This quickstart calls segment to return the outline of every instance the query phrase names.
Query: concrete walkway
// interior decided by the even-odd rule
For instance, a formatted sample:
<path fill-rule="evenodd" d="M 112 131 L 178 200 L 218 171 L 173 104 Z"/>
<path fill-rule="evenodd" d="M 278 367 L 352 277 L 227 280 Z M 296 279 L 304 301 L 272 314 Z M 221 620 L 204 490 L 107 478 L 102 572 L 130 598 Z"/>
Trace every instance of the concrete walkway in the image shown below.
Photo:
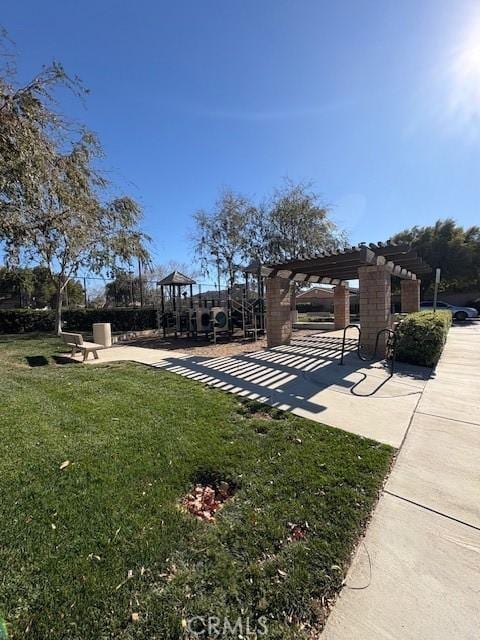
<path fill-rule="evenodd" d="M 90 355 L 85 364 L 100 364 L 110 362 L 128 361 L 135 362 L 142 364 L 151 365 L 161 362 L 166 359 L 171 358 L 173 352 L 165 350 L 132 346 L 125 344 L 113 346 L 109 348 L 98 351 L 99 358 L 97 361 Z M 175 352 L 175 356 L 179 359 L 183 359 L 189 357 L 185 354 L 180 352 Z M 72 358 L 81 363 L 84 358 L 80 353 Z"/>
<path fill-rule="evenodd" d="M 345 364 L 339 367 L 343 332 L 331 331 L 293 339 L 291 344 L 252 353 L 220 358 L 210 358 L 195 356 L 178 358 L 173 352 L 154 365 L 246 398 L 260 401 L 295 414 L 398 447 L 402 442 L 420 395 L 430 374 L 430 369 L 400 365 L 392 378 L 381 363 L 363 364 L 356 355 L 357 336 L 354 332 L 348 337 Z"/>
<path fill-rule="evenodd" d="M 363 541 L 359 546 L 346 580 L 346 584 L 328 620 L 321 640 L 478 640 L 480 636 L 480 322 L 452 327 L 440 362 L 433 377 L 427 384 L 420 399 L 396 463 Z"/>
<path fill-rule="evenodd" d="M 399 364 L 393 378 L 381 363 L 363 364 L 356 355 L 357 335 L 354 331 L 347 336 L 345 366 L 339 366 L 343 331 L 329 331 L 295 338 L 291 344 L 244 354 L 218 358 L 187 354 L 181 352 L 122 345 L 99 351 L 99 361 L 87 360 L 90 364 L 124 360 L 129 360 L 162 368 L 243 397 L 260 401 L 318 422 L 322 422 L 396 447 L 400 446 L 431 370 Z"/>

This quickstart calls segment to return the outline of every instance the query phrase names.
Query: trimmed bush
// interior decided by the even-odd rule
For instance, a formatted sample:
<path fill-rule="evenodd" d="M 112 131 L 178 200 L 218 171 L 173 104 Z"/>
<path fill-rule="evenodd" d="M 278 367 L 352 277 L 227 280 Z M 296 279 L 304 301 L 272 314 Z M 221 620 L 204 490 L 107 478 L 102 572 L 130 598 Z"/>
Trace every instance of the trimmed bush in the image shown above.
<path fill-rule="evenodd" d="M 34 332 L 50 332 L 54 330 L 54 312 L 50 310 L 14 309 L 7 309 L 5 310 L 0 310 L 0 333 L 9 334 L 14 334 Z"/>
<path fill-rule="evenodd" d="M 397 345 L 396 354 L 399 361 L 430 367 L 434 367 L 438 361 L 442 352 L 452 320 L 452 315 L 450 311 L 423 311 L 409 314 L 399 325 L 397 331 Z"/>
<path fill-rule="evenodd" d="M 111 327 L 113 332 L 124 331 L 134 331 L 150 329 L 155 329 L 157 326 L 157 311 L 153 308 L 113 308 L 109 309 L 90 309 L 66 310 L 63 314 L 63 326 L 66 331 L 92 331 L 92 323 L 100 323 L 105 322 L 111 323 Z"/>
<path fill-rule="evenodd" d="M 157 327 L 156 310 L 152 308 L 113 308 L 111 309 L 94 309 L 64 310 L 63 315 L 63 326 L 65 331 L 80 332 L 92 332 L 92 324 L 99 322 L 111 322 L 112 331 L 131 331 L 153 329 Z M 54 332 L 54 312 L 50 310 L 16 309 L 0 310 L 0 333 L 11 334 L 34 332 Z"/>
<path fill-rule="evenodd" d="M 320 312 L 333 312 L 333 301 L 331 302 L 327 300 L 325 303 L 317 302 L 296 302 L 296 309 L 299 313 Z"/>

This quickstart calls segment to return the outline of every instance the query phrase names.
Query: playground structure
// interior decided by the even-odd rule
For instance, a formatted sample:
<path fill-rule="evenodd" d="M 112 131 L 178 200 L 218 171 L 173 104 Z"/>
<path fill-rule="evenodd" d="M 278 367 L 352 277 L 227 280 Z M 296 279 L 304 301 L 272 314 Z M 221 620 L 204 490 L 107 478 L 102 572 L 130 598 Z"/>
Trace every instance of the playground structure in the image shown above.
<path fill-rule="evenodd" d="M 231 338 L 235 335 L 254 340 L 265 333 L 265 306 L 263 277 L 255 278 L 246 272 L 244 284 L 239 284 L 222 291 L 208 291 L 202 294 L 201 287 L 192 279 L 175 270 L 156 284 L 159 289 L 159 303 L 157 307 L 157 327 L 163 334 L 164 339 L 170 336 L 177 338 L 182 336 L 195 337 L 202 335 L 216 343 L 218 338 Z M 198 292 L 194 294 L 194 287 L 198 288 Z"/>
<path fill-rule="evenodd" d="M 400 282 L 402 312 L 409 313 L 420 310 L 420 274 L 431 273 L 431 268 L 408 244 L 388 242 L 366 244 L 321 252 L 315 255 L 273 264 L 253 264 L 245 268 L 243 283 L 222 291 L 200 292 L 193 294 L 195 281 L 176 271 L 157 283 L 160 290 L 158 313 L 158 329 L 163 331 L 163 336 L 182 336 L 195 337 L 202 335 L 216 342 L 219 337 L 229 338 L 241 336 L 255 340 L 261 335 L 266 334 L 269 348 L 289 344 L 292 334 L 296 287 L 300 284 L 322 283 L 333 287 L 334 328 L 344 330 L 350 323 L 350 305 L 349 280 L 359 280 L 360 314 L 359 346 L 366 352 L 382 358 L 388 350 L 393 326 L 391 294 L 391 281 L 395 276 Z"/>

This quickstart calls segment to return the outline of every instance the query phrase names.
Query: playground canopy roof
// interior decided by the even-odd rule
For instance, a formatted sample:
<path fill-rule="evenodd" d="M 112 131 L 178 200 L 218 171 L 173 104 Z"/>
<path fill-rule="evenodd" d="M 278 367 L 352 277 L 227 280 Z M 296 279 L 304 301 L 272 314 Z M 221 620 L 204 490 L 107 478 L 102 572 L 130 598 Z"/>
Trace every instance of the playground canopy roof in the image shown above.
<path fill-rule="evenodd" d="M 431 267 L 407 244 L 397 244 L 391 241 L 366 244 L 365 243 L 336 250 L 319 252 L 315 255 L 273 264 L 252 264 L 246 270 L 267 277 L 279 277 L 297 281 L 330 284 L 337 284 L 358 278 L 358 269 L 363 266 L 385 265 L 394 276 L 406 279 L 417 279 L 417 275 L 431 272 Z"/>
<path fill-rule="evenodd" d="M 175 270 L 157 283 L 158 286 L 179 285 L 192 285 L 197 283 L 190 278 L 186 276 L 180 272 Z"/>

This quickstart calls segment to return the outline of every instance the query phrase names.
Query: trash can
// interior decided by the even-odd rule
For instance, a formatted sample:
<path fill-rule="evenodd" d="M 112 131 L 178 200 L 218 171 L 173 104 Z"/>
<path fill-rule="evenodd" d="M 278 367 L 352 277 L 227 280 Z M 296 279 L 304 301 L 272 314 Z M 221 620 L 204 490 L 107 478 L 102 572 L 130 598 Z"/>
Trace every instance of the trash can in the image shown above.
<path fill-rule="evenodd" d="M 111 323 L 93 323 L 93 341 L 106 347 L 112 347 L 111 328 Z"/>

